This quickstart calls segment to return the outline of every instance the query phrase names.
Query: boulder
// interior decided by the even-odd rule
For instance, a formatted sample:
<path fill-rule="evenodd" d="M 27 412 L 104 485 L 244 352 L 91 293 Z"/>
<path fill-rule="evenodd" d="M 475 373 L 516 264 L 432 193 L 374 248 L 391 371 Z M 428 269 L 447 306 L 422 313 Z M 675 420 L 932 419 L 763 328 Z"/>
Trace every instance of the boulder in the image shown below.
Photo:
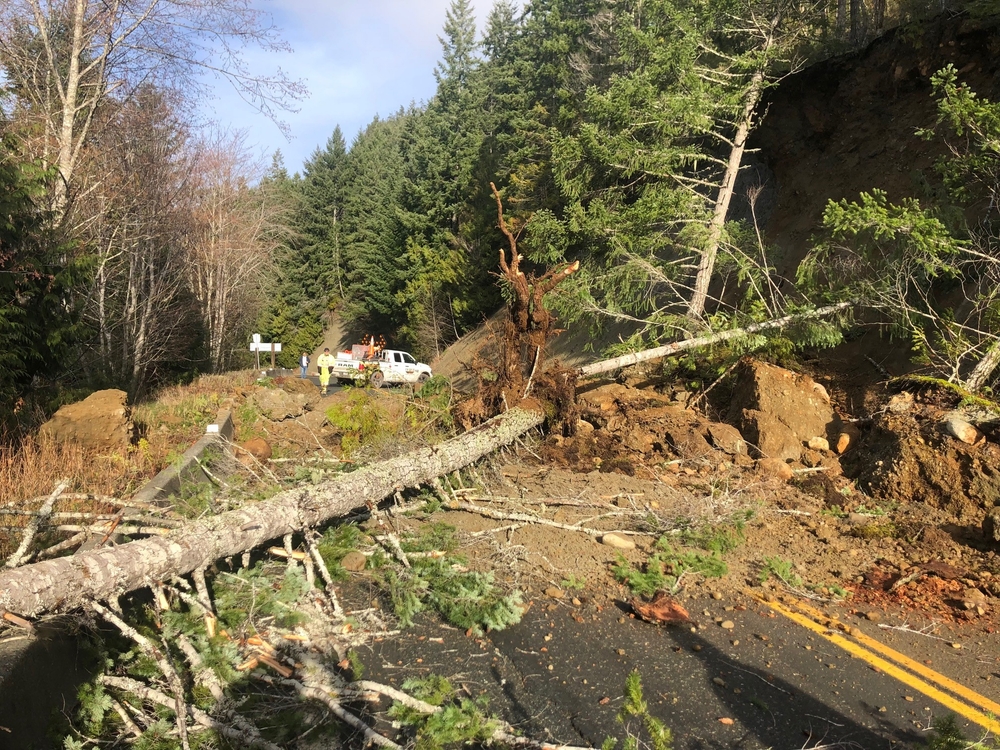
<path fill-rule="evenodd" d="M 961 417 L 953 414 L 948 416 L 942 423 L 942 427 L 943 431 L 955 438 L 969 445 L 976 445 L 985 439 L 976 427 Z"/>
<path fill-rule="evenodd" d="M 120 450 L 129 446 L 133 439 L 135 431 L 127 401 L 127 395 L 124 391 L 111 389 L 95 392 L 82 401 L 61 407 L 52 418 L 40 427 L 40 435 L 58 442 L 76 443 L 88 448 L 104 451 Z"/>
<path fill-rule="evenodd" d="M 610 532 L 602 535 L 601 539 L 601 543 L 616 549 L 627 550 L 631 550 L 636 548 L 635 542 L 626 536 Z"/>
<path fill-rule="evenodd" d="M 806 442 L 817 436 L 828 438 L 839 433 L 839 421 L 834 412 L 825 388 L 809 377 L 769 364 L 747 359 L 737 370 L 736 381 L 729 411 L 730 419 L 740 430 L 747 442 L 754 446 L 761 456 L 787 460 L 798 459 Z"/>
<path fill-rule="evenodd" d="M 793 476 L 793 469 L 785 462 L 775 458 L 762 458 L 757 463 L 757 470 L 764 475 L 776 478 L 783 481 L 789 481 Z"/>
<path fill-rule="evenodd" d="M 745 439 L 754 449 L 755 455 L 781 461 L 798 459 L 802 453 L 802 443 L 791 428 L 777 417 L 759 410 L 743 409 L 741 413 L 740 430 Z"/>
<path fill-rule="evenodd" d="M 251 398 L 253 403 L 265 417 L 273 421 L 279 421 L 297 417 L 304 412 L 308 397 L 303 393 L 289 393 L 279 388 L 261 388 L 254 393 Z"/>
<path fill-rule="evenodd" d="M 730 455 L 743 455 L 747 453 L 747 448 L 746 443 L 741 433 L 736 428 L 731 425 L 720 423 L 710 423 L 707 427 L 707 433 L 714 447 Z"/>
<path fill-rule="evenodd" d="M 296 377 L 282 377 L 275 380 L 275 384 L 282 390 L 288 393 L 297 394 L 302 394 L 315 400 L 320 394 L 319 386 L 309 379 L 305 379 Z"/>
<path fill-rule="evenodd" d="M 297 420 L 301 423 L 309 430 L 314 433 L 318 433 L 323 427 L 327 425 L 328 421 L 325 411 L 321 410 L 307 411 Z"/>
<path fill-rule="evenodd" d="M 676 454 L 682 458 L 690 459 L 703 457 L 714 452 L 714 448 L 708 442 L 697 424 L 668 424 L 664 428 L 664 438 Z"/>
<path fill-rule="evenodd" d="M 241 447 L 249 454 L 258 461 L 265 461 L 271 458 L 273 454 L 273 450 L 268 442 L 262 438 L 258 437 L 254 437 L 241 444 Z"/>
<path fill-rule="evenodd" d="M 830 451 L 830 443 L 825 437 L 815 436 L 808 440 L 808 448 L 813 451 Z"/>

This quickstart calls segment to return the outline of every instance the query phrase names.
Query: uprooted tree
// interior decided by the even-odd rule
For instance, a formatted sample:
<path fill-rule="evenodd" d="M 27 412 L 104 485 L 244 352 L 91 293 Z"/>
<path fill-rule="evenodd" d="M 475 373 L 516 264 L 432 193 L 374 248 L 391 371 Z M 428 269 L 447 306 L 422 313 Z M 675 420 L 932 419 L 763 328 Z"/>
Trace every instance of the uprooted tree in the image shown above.
<path fill-rule="evenodd" d="M 524 225 L 505 218 L 501 195 L 494 183 L 489 183 L 497 205 L 498 225 L 508 243 L 509 249 L 499 248 L 500 277 L 506 285 L 507 299 L 507 314 L 500 339 L 496 344 L 498 348 L 498 369 L 479 361 L 476 367 L 479 384 L 478 392 L 462 410 L 462 419 L 469 425 L 512 408 L 528 397 L 538 382 L 539 368 L 544 364 L 546 345 L 555 332 L 553 315 L 545 306 L 544 297 L 560 283 L 580 269 L 579 261 L 552 268 L 540 276 L 521 270 L 522 257 L 517 248 L 518 236 Z M 557 393 L 552 394 L 554 401 L 572 400 L 576 377 L 570 371 L 548 372 L 548 381 L 555 385 Z"/>

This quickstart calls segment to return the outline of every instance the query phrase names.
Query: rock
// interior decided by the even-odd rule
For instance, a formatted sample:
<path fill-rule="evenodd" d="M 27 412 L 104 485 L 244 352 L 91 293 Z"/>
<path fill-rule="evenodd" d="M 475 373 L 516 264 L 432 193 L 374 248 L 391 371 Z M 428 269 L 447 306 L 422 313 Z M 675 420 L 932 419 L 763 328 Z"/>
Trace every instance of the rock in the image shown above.
<path fill-rule="evenodd" d="M 630 550 L 637 548 L 635 542 L 627 537 L 616 533 L 607 533 L 602 535 L 600 542 L 615 549 Z"/>
<path fill-rule="evenodd" d="M 867 620 L 872 622 L 876 622 L 880 621 L 881 617 L 880 613 L 876 611 L 869 611 L 865 616 Z"/>
<path fill-rule="evenodd" d="M 769 364 L 748 359 L 737 368 L 736 382 L 729 410 L 729 422 L 735 421 L 746 441 L 753 446 L 761 456 L 782 459 L 799 459 L 804 443 L 814 436 L 827 436 L 838 422 L 825 389 L 809 377 Z"/>
<path fill-rule="evenodd" d="M 782 461 L 798 459 L 802 452 L 802 442 L 788 426 L 776 417 L 760 410 L 743 409 L 740 419 L 740 430 L 746 440 L 754 448 L 753 455 L 771 458 Z"/>
<path fill-rule="evenodd" d="M 942 426 L 943 431 L 961 441 L 970 445 L 975 445 L 986 439 L 977 428 L 965 420 L 958 416 L 952 415 L 943 421 Z"/>
<path fill-rule="evenodd" d="M 974 610 L 978 614 L 984 614 L 986 609 L 987 603 L 985 594 L 977 588 L 971 587 L 964 592 L 961 602 L 963 608 L 967 610 Z"/>
<path fill-rule="evenodd" d="M 589 435 L 595 431 L 595 426 L 590 422 L 584 419 L 579 419 L 576 428 L 577 435 Z"/>
<path fill-rule="evenodd" d="M 550 598 L 557 599 L 561 599 L 565 596 L 565 592 L 561 589 L 554 586 L 549 586 L 544 591 L 545 595 Z"/>
<path fill-rule="evenodd" d="M 636 428 L 628 433 L 623 442 L 625 448 L 635 453 L 648 454 L 653 451 L 656 441 L 653 435 L 641 428 Z"/>
<path fill-rule="evenodd" d="M 317 398 L 320 394 L 320 389 L 314 382 L 308 379 L 293 377 L 281 377 L 274 380 L 275 384 L 282 390 L 288 393 L 295 394 L 302 394 L 313 399 Z"/>
<path fill-rule="evenodd" d="M 834 448 L 838 454 L 842 454 L 858 442 L 860 435 L 860 431 L 858 427 L 850 423 L 844 423 L 841 427 L 840 433 L 838 434 Z"/>
<path fill-rule="evenodd" d="M 803 464 L 807 467 L 817 467 L 823 464 L 823 455 L 817 450 L 810 449 L 805 451 L 804 451 L 800 459 Z"/>
<path fill-rule="evenodd" d="M 318 433 L 321 429 L 327 425 L 328 421 L 325 411 L 321 410 L 306 411 L 297 421 L 301 422 L 309 430 L 314 433 Z"/>
<path fill-rule="evenodd" d="M 134 425 L 131 418 L 131 411 L 127 404 L 127 395 L 124 391 L 111 389 L 95 392 L 82 401 L 61 407 L 49 421 L 43 424 L 39 431 L 41 436 L 59 442 L 75 443 L 88 448 L 104 451 L 112 451 L 126 448 L 131 444 L 134 434 Z"/>
<path fill-rule="evenodd" d="M 689 612 L 672 597 L 661 589 L 655 593 L 651 602 L 645 603 L 637 599 L 632 600 L 630 604 L 637 615 L 642 619 L 649 622 L 669 624 L 674 623 L 685 623 L 690 622 Z"/>
<path fill-rule="evenodd" d="M 731 455 L 743 455 L 747 453 L 747 445 L 741 433 L 736 428 L 731 425 L 720 423 L 710 423 L 707 427 L 708 436 L 713 446 L 717 449 Z"/>
<path fill-rule="evenodd" d="M 254 437 L 246 441 L 240 445 L 245 451 L 258 461 L 265 461 L 271 458 L 273 454 L 272 448 L 268 442 L 262 438 L 258 437 Z"/>
<path fill-rule="evenodd" d="M 735 628 L 734 622 L 730 620 L 726 620 L 720 623 L 720 627 L 727 630 L 731 630 Z"/>
<path fill-rule="evenodd" d="M 829 442 L 825 437 L 815 436 L 808 440 L 808 448 L 814 451 L 830 451 L 830 446 Z"/>
<path fill-rule="evenodd" d="M 340 563 L 343 568 L 350 572 L 361 572 L 366 568 L 367 562 L 367 557 L 359 551 L 352 551 L 347 553 L 342 559 Z"/>
<path fill-rule="evenodd" d="M 777 478 L 783 481 L 789 481 L 793 476 L 793 472 L 791 468 L 785 461 L 774 458 L 763 458 L 756 462 L 757 471 L 766 475 Z"/>
<path fill-rule="evenodd" d="M 251 397 L 252 402 L 263 415 L 273 421 L 280 421 L 300 416 L 304 411 L 308 397 L 302 393 L 289 393 L 279 388 L 260 388 Z"/>
<path fill-rule="evenodd" d="M 1000 507 L 994 507 L 988 511 L 982 522 L 982 530 L 985 538 L 989 541 L 1000 543 Z"/>
<path fill-rule="evenodd" d="M 688 459 L 703 457 L 714 452 L 714 449 L 699 429 L 693 425 L 678 425 L 668 425 L 664 431 L 664 438 L 678 456 Z"/>

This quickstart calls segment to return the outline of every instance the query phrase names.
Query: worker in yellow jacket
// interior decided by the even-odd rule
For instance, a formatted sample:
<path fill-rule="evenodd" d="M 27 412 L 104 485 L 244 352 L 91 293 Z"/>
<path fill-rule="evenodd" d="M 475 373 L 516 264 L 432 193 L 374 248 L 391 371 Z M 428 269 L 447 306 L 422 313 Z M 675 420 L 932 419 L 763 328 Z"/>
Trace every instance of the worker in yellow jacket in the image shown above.
<path fill-rule="evenodd" d="M 327 394 L 331 373 L 331 369 L 335 363 L 335 359 L 331 354 L 329 348 L 324 348 L 323 353 L 317 358 L 317 364 L 319 371 L 320 382 L 323 396 Z"/>

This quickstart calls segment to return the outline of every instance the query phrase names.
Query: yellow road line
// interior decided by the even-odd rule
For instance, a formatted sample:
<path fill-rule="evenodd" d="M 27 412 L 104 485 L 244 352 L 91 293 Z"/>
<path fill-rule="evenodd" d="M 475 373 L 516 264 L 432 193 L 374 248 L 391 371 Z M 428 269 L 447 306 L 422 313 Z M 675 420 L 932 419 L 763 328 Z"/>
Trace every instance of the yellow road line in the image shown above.
<path fill-rule="evenodd" d="M 816 633 L 851 654 L 859 658 L 967 719 L 983 727 L 992 733 L 1000 735 L 1000 722 L 988 715 L 971 707 L 922 680 L 914 675 L 887 661 L 829 629 L 813 621 L 810 617 L 790 610 L 778 603 L 764 601 L 767 606 L 791 620 Z"/>
<path fill-rule="evenodd" d="M 1000 704 L 937 672 L 857 630 L 852 628 L 850 636 L 860 643 L 944 688 L 986 711 L 1000 717 Z M 794 606 L 804 613 L 827 620 L 832 619 L 820 611 L 803 602 L 797 601 Z"/>

